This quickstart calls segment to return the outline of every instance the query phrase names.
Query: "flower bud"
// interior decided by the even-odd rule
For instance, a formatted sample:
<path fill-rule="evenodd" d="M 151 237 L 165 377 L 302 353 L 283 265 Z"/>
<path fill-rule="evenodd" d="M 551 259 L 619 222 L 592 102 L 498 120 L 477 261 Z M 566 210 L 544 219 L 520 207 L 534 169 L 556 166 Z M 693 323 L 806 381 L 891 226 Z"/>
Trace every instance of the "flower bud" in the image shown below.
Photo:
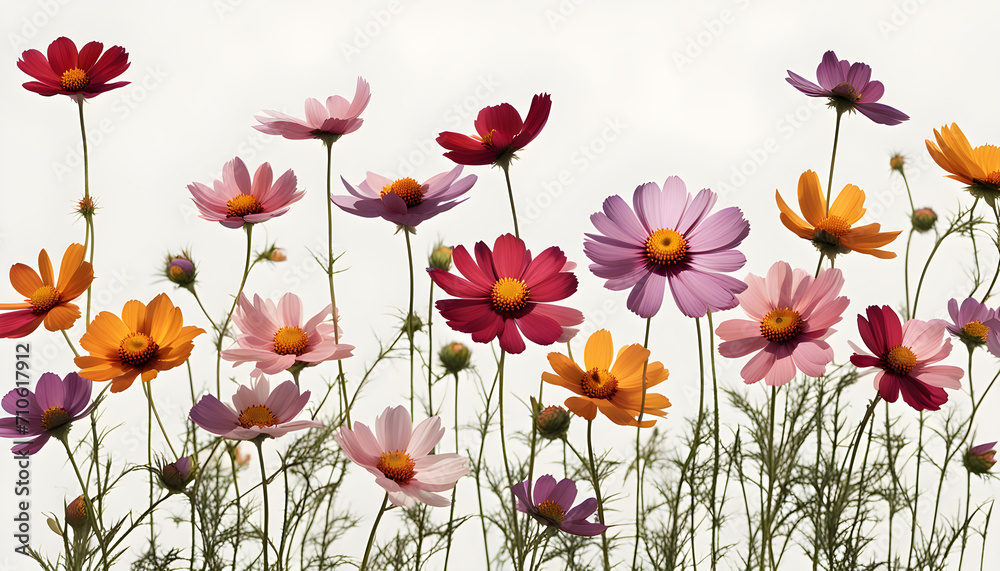
<path fill-rule="evenodd" d="M 899 153 L 894 153 L 890 158 L 890 169 L 903 173 L 904 166 L 905 162 L 905 158 Z"/>
<path fill-rule="evenodd" d="M 911 218 L 911 223 L 914 229 L 921 233 L 926 232 L 934 228 L 935 225 L 938 218 L 935 212 L 929 208 L 922 208 L 914 211 L 914 212 Z"/>
<path fill-rule="evenodd" d="M 87 523 L 87 519 L 86 504 L 82 495 L 80 495 L 66 506 L 65 516 L 67 524 L 76 531 L 82 530 Z"/>
<path fill-rule="evenodd" d="M 445 346 L 439 351 L 439 359 L 446 372 L 451 374 L 455 374 L 469 367 L 471 354 L 469 349 L 461 343 L 456 342 Z"/>
<path fill-rule="evenodd" d="M 273 262 L 281 262 L 287 259 L 286 255 L 283 249 L 279 248 L 274 248 L 270 253 L 269 260 Z"/>
<path fill-rule="evenodd" d="M 560 439 L 564 437 L 568 430 L 572 416 L 567 410 L 560 406 L 549 406 L 538 412 L 536 416 L 536 425 L 539 435 L 547 439 L 552 440 Z"/>
<path fill-rule="evenodd" d="M 193 284 L 196 278 L 196 269 L 194 264 L 187 253 L 184 252 L 179 255 L 172 255 L 168 256 L 167 264 L 165 269 L 165 273 L 168 280 L 182 287 L 187 287 Z"/>
<path fill-rule="evenodd" d="M 77 203 L 76 213 L 87 219 L 91 218 L 95 213 L 97 208 L 96 203 L 93 197 L 89 196 L 79 200 Z"/>
<path fill-rule="evenodd" d="M 162 465 L 157 475 L 165 488 L 172 492 L 183 492 L 188 483 L 193 479 L 194 473 L 192 466 L 192 461 L 190 457 L 182 457 L 175 462 Z"/>
<path fill-rule="evenodd" d="M 452 248 L 445 246 L 440 246 L 433 251 L 429 257 L 429 267 L 449 271 L 452 265 Z"/>
<path fill-rule="evenodd" d="M 233 450 L 234 460 L 237 465 L 242 468 L 246 467 L 250 464 L 251 458 L 249 454 L 243 449 L 243 445 L 244 444 L 240 443 L 235 446 Z"/>
<path fill-rule="evenodd" d="M 992 467 L 996 462 L 994 458 L 996 453 L 994 449 L 997 442 L 992 442 L 974 446 L 969 449 L 963 460 L 964 465 L 970 472 L 981 475 L 989 473 Z"/>

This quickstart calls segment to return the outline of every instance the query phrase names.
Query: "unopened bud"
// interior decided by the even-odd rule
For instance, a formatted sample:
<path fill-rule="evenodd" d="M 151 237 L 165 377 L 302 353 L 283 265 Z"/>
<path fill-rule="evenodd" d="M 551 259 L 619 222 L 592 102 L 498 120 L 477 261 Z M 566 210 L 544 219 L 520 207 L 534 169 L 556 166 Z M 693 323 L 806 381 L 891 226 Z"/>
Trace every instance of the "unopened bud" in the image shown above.
<path fill-rule="evenodd" d="M 429 257 L 429 267 L 439 269 L 446 271 L 450 270 L 452 265 L 452 248 L 445 246 L 441 246 L 434 250 Z"/>
<path fill-rule="evenodd" d="M 448 374 L 455 374 L 469 367 L 471 352 L 464 344 L 455 342 L 444 346 L 439 353 L 439 359 Z"/>
<path fill-rule="evenodd" d="M 87 519 L 86 504 L 82 495 L 80 495 L 66 506 L 65 516 L 67 524 L 76 531 L 82 530 L 87 523 Z"/>
<path fill-rule="evenodd" d="M 97 208 L 96 203 L 93 197 L 89 196 L 81 199 L 77 202 L 76 212 L 87 220 L 95 214 Z"/>
<path fill-rule="evenodd" d="M 935 212 L 930 208 L 922 208 L 914 211 L 911 220 L 912 225 L 915 230 L 922 233 L 933 229 L 938 218 Z"/>
<path fill-rule="evenodd" d="M 273 262 L 281 262 L 287 259 L 286 255 L 283 249 L 279 248 L 275 248 L 270 252 L 269 260 Z"/>
<path fill-rule="evenodd" d="M 188 254 L 185 252 L 178 255 L 172 255 L 168 256 L 165 274 L 168 280 L 180 286 L 185 287 L 189 286 L 195 282 L 196 278 L 196 269 Z"/>
<path fill-rule="evenodd" d="M 965 456 L 963 463 L 970 472 L 981 475 L 989 473 L 991 469 L 996 462 L 995 457 L 996 452 L 994 448 L 997 442 L 992 442 L 971 447 Z"/>
<path fill-rule="evenodd" d="M 163 486 L 172 492 L 183 492 L 188 483 L 193 479 L 192 461 L 190 457 L 182 457 L 175 462 L 166 464 L 161 467 L 158 475 Z"/>
<path fill-rule="evenodd" d="M 549 406 L 538 412 L 536 419 L 536 424 L 539 435 L 550 440 L 562 439 L 567 433 L 571 420 L 572 416 L 567 410 L 560 406 Z"/>
<path fill-rule="evenodd" d="M 903 173 L 904 166 L 905 162 L 905 159 L 900 153 L 896 153 L 890 157 L 890 168 L 899 172 Z"/>

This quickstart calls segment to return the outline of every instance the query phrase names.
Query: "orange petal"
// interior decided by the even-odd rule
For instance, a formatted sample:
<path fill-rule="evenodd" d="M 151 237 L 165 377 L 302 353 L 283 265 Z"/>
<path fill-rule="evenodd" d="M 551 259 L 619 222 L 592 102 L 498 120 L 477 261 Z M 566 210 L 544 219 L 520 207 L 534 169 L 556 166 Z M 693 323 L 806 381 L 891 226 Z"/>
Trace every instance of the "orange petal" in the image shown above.
<path fill-rule="evenodd" d="M 50 309 L 46 314 L 44 320 L 45 327 L 50 331 L 58 331 L 71 328 L 75 322 L 81 315 L 79 308 L 75 304 L 69 303 L 60 303 Z"/>
<path fill-rule="evenodd" d="M 26 309 L 32 307 L 30 303 L 26 302 L 16 302 L 18 303 L 0 304 L 0 310 L 11 310 Z"/>
<path fill-rule="evenodd" d="M 565 388 L 579 395 L 583 393 L 579 382 L 572 382 L 558 375 L 556 375 L 546 372 L 542 372 L 542 380 L 548 383 Z"/>
<path fill-rule="evenodd" d="M 116 355 L 123 339 L 131 332 L 123 322 L 115 315 L 109 312 L 100 312 L 89 325 L 86 332 L 80 339 L 81 346 L 91 354 L 112 356 Z"/>
<path fill-rule="evenodd" d="M 63 255 L 59 272 L 59 279 L 56 285 L 57 290 L 64 292 L 69 279 L 79 267 L 83 261 L 85 253 L 83 245 L 75 243 L 68 247 Z"/>
<path fill-rule="evenodd" d="M 634 416 L 623 410 L 610 401 L 603 399 L 595 399 L 595 403 L 602 413 L 610 419 L 615 424 L 627 426 L 636 426 L 637 422 Z"/>
<path fill-rule="evenodd" d="M 145 304 L 136 300 L 130 300 L 124 305 L 121 316 L 121 319 L 125 326 L 129 328 L 131 332 L 136 332 L 148 334 L 147 311 Z"/>
<path fill-rule="evenodd" d="M 791 231 L 802 238 L 809 239 L 813 238 L 814 228 L 802 219 L 793 211 L 788 206 L 776 189 L 775 197 L 780 213 L 779 217 L 782 223 Z"/>
<path fill-rule="evenodd" d="M 623 348 L 611 369 L 610 372 L 618 381 L 620 387 L 623 383 L 641 386 L 642 376 L 642 368 L 649 356 L 650 352 L 637 343 Z"/>
<path fill-rule="evenodd" d="M 818 175 L 813 171 L 807 169 L 800 177 L 798 184 L 798 199 L 800 208 L 805 219 L 813 228 L 827 217 L 826 210 L 826 203 L 820 183 Z"/>
<path fill-rule="evenodd" d="M 149 334 L 152 338 L 162 345 L 168 344 L 175 338 L 181 327 L 182 321 L 182 315 L 180 309 L 174 307 L 170 299 L 164 294 L 160 294 L 151 301 L 147 309 Z"/>
<path fill-rule="evenodd" d="M 847 184 L 839 194 L 831 206 L 830 211 L 830 216 L 838 216 L 843 219 L 849 224 L 852 225 L 862 218 L 867 209 L 863 208 L 865 200 L 865 194 L 858 186 L 851 184 Z"/>
<path fill-rule="evenodd" d="M 569 397 L 564 401 L 565 406 L 572 412 L 577 415 L 590 421 L 592 421 L 596 417 L 597 407 L 591 399 L 584 397 Z"/>
<path fill-rule="evenodd" d="M 588 340 L 585 347 L 584 360 L 585 365 L 589 371 L 595 368 L 605 370 L 609 370 L 612 366 L 612 362 L 614 354 L 612 338 L 610 332 L 605 329 L 602 329 L 592 334 Z"/>
<path fill-rule="evenodd" d="M 548 360 L 556 374 L 570 382 L 576 382 L 578 385 L 585 373 L 577 364 L 566 356 L 560 353 L 554 352 L 548 354 Z"/>
<path fill-rule="evenodd" d="M 33 269 L 26 265 L 21 263 L 17 263 L 12 266 L 10 270 L 10 281 L 15 290 L 27 298 L 30 298 L 38 289 L 44 285 L 40 277 Z"/>
<path fill-rule="evenodd" d="M 53 268 L 49 257 L 46 250 L 42 249 L 39 254 L 38 259 L 39 271 L 44 285 L 55 286 L 55 281 L 53 273 Z"/>
<path fill-rule="evenodd" d="M 122 392 L 131 386 L 139 373 L 139 369 L 132 368 L 124 374 L 114 379 L 111 386 L 111 392 L 114 393 Z"/>
<path fill-rule="evenodd" d="M 62 284 L 64 277 L 66 283 L 57 287 L 61 295 L 61 299 L 69 301 L 76 298 L 89 288 L 94 279 L 94 273 L 92 265 L 88 262 L 83 262 L 67 278 L 65 274 L 60 274 L 60 283 Z"/>

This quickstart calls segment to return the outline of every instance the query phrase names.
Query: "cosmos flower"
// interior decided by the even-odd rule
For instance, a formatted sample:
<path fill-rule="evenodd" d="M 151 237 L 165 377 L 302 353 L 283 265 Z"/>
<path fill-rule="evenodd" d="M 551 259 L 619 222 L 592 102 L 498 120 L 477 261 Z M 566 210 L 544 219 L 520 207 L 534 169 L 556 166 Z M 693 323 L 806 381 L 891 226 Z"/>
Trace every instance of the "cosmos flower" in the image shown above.
<path fill-rule="evenodd" d="M 33 454 L 39 451 L 53 435 L 59 437 L 65 433 L 73 422 L 88 415 L 95 403 L 90 403 L 92 388 L 92 382 L 74 373 L 68 373 L 63 379 L 53 373 L 44 373 L 40 377 L 33 392 L 25 388 L 18 388 L 10 391 L 2 398 L 2 409 L 14 416 L 0 418 L 0 436 L 28 441 L 13 446 L 11 450 L 15 454 Z"/>
<path fill-rule="evenodd" d="M 575 507 L 571 507 L 577 495 L 576 482 L 567 478 L 557 483 L 552 475 L 543 475 L 537 479 L 533 488 L 531 480 L 527 480 L 514 485 L 511 489 L 517 500 L 517 510 L 530 516 L 541 524 L 561 530 L 574 535 L 586 537 L 601 535 L 608 527 L 598 522 L 592 522 L 587 519 L 595 512 L 598 506 L 596 499 L 588 498 Z"/>
<path fill-rule="evenodd" d="M 452 132 L 441 132 L 437 138 L 437 142 L 448 151 L 443 155 L 460 165 L 481 165 L 494 164 L 507 168 L 511 160 L 516 158 L 515 153 L 527 145 L 539 134 L 547 121 L 551 106 L 550 94 L 542 93 L 533 97 L 527 116 L 523 122 L 516 109 L 508 103 L 483 108 L 479 113 L 474 123 L 477 134 L 470 136 Z"/>
<path fill-rule="evenodd" d="M 1000 319 L 998 319 L 996 310 L 990 309 L 974 298 L 970 297 L 962 301 L 960 307 L 957 299 L 951 299 L 948 303 L 948 309 L 952 322 L 947 324 L 946 328 L 949 333 L 957 337 L 971 349 L 985 344 L 990 353 L 996 356 L 1000 356 Z"/>
<path fill-rule="evenodd" d="M 300 393 L 294 382 L 290 380 L 281 383 L 271 392 L 267 377 L 260 376 L 251 381 L 251 387 L 241 385 L 232 397 L 233 407 L 223 403 L 213 395 L 204 395 L 190 411 L 189 419 L 208 432 L 231 440 L 252 440 L 259 437 L 278 438 L 292 431 L 323 427 L 322 423 L 310 420 L 294 420 L 309 401 L 310 391 Z"/>
<path fill-rule="evenodd" d="M 331 196 L 332 202 L 346 212 L 367 218 L 381 217 L 386 220 L 402 226 L 415 227 L 422 222 L 450 209 L 464 201 L 456 199 L 466 193 L 478 179 L 474 174 L 458 180 L 463 167 L 458 166 L 448 172 L 438 174 L 421 184 L 412 178 L 406 177 L 394 181 L 369 171 L 365 180 L 356 187 L 341 179 L 351 196 Z"/>
<path fill-rule="evenodd" d="M 175 493 L 179 493 L 183 492 L 187 485 L 195 476 L 191 457 L 182 457 L 173 462 L 159 461 L 156 473 L 162 485 L 171 492 Z"/>
<path fill-rule="evenodd" d="M 949 126 L 942 126 L 940 130 L 934 129 L 936 143 L 925 139 L 925 145 L 933 160 L 942 168 L 950 173 L 946 176 L 970 186 L 968 190 L 975 196 L 985 198 L 991 206 L 995 205 L 995 199 L 1000 190 L 1000 147 L 988 144 L 973 148 L 957 124 L 953 123 Z"/>
<path fill-rule="evenodd" d="M 227 228 L 239 228 L 246 224 L 257 223 L 284 214 L 290 206 L 304 196 L 304 191 L 296 191 L 296 178 L 292 170 L 288 170 L 272 184 L 273 174 L 269 163 L 264 163 L 256 170 L 252 182 L 247 168 L 241 158 L 237 157 L 224 165 L 222 180 L 215 180 L 212 188 L 195 181 L 187 187 L 192 195 L 192 199 L 199 210 L 201 218 L 212 221 L 217 221 Z"/>
<path fill-rule="evenodd" d="M 995 457 L 996 452 L 995 448 L 997 441 L 972 446 L 963 459 L 963 463 L 970 472 L 981 475 L 989 473 L 991 469 L 996 462 Z"/>
<path fill-rule="evenodd" d="M 363 120 L 359 117 L 370 101 L 370 85 L 360 76 L 357 81 L 356 90 L 353 100 L 349 102 L 339 95 L 330 96 L 324 104 L 312 97 L 305 100 L 305 121 L 270 109 L 263 112 L 269 116 L 260 115 L 253 117 L 261 123 L 253 127 L 266 134 L 279 135 L 289 140 L 319 139 L 328 144 L 337 141 L 342 135 L 352 133 L 361 127 Z"/>
<path fill-rule="evenodd" d="M 63 94 L 75 99 L 86 99 L 107 91 L 128 85 L 129 82 L 107 83 L 112 79 L 116 78 L 129 68 L 128 53 L 121 46 L 113 46 L 104 52 L 102 43 L 94 41 L 87 43 L 79 52 L 73 41 L 65 37 L 59 37 L 48 46 L 48 58 L 39 51 L 34 49 L 24 51 L 17 63 L 19 69 L 38 80 L 22 84 L 26 89 L 44 96 Z"/>
<path fill-rule="evenodd" d="M 84 260 L 85 248 L 80 244 L 71 244 L 63 255 L 57 281 L 54 276 L 53 267 L 46 251 L 41 249 L 38 258 L 39 273 L 21 262 L 10 268 L 10 281 L 15 290 L 26 298 L 24 302 L 0 304 L 0 310 L 11 310 L 0 316 L 0 338 L 19 338 L 28 335 L 43 323 L 48 331 L 69 330 L 81 314 L 79 307 L 71 302 L 89 288 L 94 278 L 92 265 Z"/>

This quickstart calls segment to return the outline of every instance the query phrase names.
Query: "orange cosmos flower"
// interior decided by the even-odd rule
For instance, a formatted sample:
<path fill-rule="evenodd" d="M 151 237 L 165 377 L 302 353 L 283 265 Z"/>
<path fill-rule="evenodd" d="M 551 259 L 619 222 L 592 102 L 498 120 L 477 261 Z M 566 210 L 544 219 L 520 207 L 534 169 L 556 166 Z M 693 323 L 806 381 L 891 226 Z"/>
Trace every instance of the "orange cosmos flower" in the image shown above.
<path fill-rule="evenodd" d="M 893 241 L 901 231 L 880 232 L 880 224 L 876 223 L 853 227 L 866 213 L 864 206 L 865 192 L 855 185 L 849 184 L 845 186 L 827 212 L 827 205 L 818 176 L 814 171 L 808 170 L 800 176 L 798 183 L 798 201 L 805 220 L 798 216 L 784 201 L 776 190 L 776 199 L 782 223 L 790 230 L 800 237 L 811 241 L 823 254 L 832 259 L 837 255 L 854 251 L 885 259 L 897 257 L 894 252 L 877 249 Z"/>
<path fill-rule="evenodd" d="M 948 177 L 969 185 L 969 191 L 975 196 L 985 198 L 992 206 L 995 202 L 995 197 L 1000 191 L 1000 148 L 993 145 L 983 145 L 973 148 L 957 124 L 952 123 L 950 127 L 942 126 L 940 131 L 934 130 L 935 137 L 937 144 L 925 139 L 926 147 L 934 161 L 942 168 L 951 173 Z"/>
<path fill-rule="evenodd" d="M 638 426 L 637 417 L 642 406 L 642 381 L 643 365 L 649 357 L 650 352 L 638 344 L 621 347 L 615 359 L 611 332 L 602 329 L 591 335 L 586 344 L 584 356 L 586 371 L 580 368 L 574 361 L 560 353 L 549 353 L 548 359 L 555 373 L 542 372 L 542 379 L 546 382 L 566 388 L 578 395 L 565 400 L 565 405 L 570 411 L 590 421 L 594 419 L 598 409 L 613 422 L 620 425 Z M 672 405 L 667 398 L 647 391 L 645 398 L 645 415 L 666 416 L 664 409 Z M 647 390 L 667 379 L 669 373 L 660 362 L 649 362 L 646 373 Z M 641 427 L 648 427 L 656 424 L 656 419 L 642 421 Z"/>
<path fill-rule="evenodd" d="M 196 326 L 184 326 L 180 308 L 175 308 L 167 295 L 162 292 L 147 305 L 135 300 L 128 301 L 123 308 L 121 318 L 109 312 L 100 312 L 90 324 L 80 341 L 82 347 L 91 354 L 75 358 L 75 363 L 80 369 L 80 375 L 93 381 L 112 381 L 111 392 L 116 393 L 127 389 L 140 374 L 143 382 L 148 382 L 157 376 L 158 372 L 173 368 L 187 361 L 193 347 L 192 339 L 206 331 Z"/>
<path fill-rule="evenodd" d="M 0 310 L 15 310 L 0 316 L 0 338 L 19 338 L 31 334 L 42 322 L 49 331 L 69 329 L 81 315 L 78 306 L 70 302 L 88 289 L 94 278 L 92 265 L 84 261 L 85 247 L 80 244 L 71 244 L 64 253 L 60 268 L 58 281 L 54 280 L 53 267 L 47 253 L 43 248 L 38 257 L 38 273 L 27 265 L 19 263 L 10 268 L 10 281 L 15 290 L 26 297 L 25 302 L 0 304 Z"/>

